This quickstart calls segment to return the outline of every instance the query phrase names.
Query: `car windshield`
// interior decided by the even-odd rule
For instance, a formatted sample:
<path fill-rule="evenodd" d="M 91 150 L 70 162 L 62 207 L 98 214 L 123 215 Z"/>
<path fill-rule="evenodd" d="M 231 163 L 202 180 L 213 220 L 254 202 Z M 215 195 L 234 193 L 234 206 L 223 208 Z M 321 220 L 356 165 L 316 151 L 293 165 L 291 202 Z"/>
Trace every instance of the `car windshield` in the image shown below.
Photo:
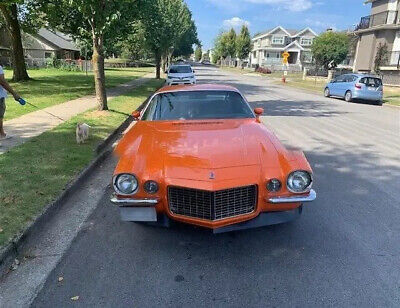
<path fill-rule="evenodd" d="M 254 115 L 249 107 L 240 94 L 234 91 L 182 91 L 178 92 L 163 93 L 159 94 L 154 97 L 143 115 L 142 120 L 188 120 L 211 119 L 225 119 L 248 118 L 254 118 Z"/>
<path fill-rule="evenodd" d="M 182 65 L 180 66 L 171 66 L 169 73 L 175 74 L 178 73 L 192 73 L 192 70 L 190 66 L 186 65 Z"/>

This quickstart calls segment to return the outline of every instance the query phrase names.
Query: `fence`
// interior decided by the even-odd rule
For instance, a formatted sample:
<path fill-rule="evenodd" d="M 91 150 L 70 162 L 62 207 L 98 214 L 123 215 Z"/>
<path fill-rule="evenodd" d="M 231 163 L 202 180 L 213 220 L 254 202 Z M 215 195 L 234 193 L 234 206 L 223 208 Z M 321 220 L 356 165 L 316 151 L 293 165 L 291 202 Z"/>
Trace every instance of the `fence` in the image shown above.
<path fill-rule="evenodd" d="M 323 77 L 327 78 L 329 73 L 327 69 L 323 67 L 318 67 L 316 68 L 315 67 L 307 69 L 307 76 L 312 76 Z M 341 68 L 336 68 L 333 73 L 333 77 L 336 77 L 340 75 L 345 74 L 352 73 L 352 71 L 351 69 Z"/>

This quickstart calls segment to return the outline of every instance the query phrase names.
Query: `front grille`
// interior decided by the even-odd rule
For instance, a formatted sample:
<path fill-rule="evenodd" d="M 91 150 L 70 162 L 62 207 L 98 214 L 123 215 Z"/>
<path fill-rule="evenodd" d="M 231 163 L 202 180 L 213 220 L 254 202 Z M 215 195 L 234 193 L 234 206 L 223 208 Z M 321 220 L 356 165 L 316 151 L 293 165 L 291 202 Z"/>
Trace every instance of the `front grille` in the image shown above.
<path fill-rule="evenodd" d="M 170 211 L 174 214 L 176 214 L 203 219 L 208 220 L 217 220 L 250 213 L 255 210 L 257 198 L 257 188 L 254 184 L 250 186 L 240 187 L 216 191 L 208 191 L 189 188 L 177 187 L 168 187 L 168 199 Z"/>

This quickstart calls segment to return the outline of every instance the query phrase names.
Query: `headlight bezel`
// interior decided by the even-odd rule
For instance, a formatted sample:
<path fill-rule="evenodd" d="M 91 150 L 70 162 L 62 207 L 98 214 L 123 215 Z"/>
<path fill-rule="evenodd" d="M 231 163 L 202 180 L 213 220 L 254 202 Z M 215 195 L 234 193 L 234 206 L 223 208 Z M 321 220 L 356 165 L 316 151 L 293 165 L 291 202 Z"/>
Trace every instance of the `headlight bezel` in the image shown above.
<path fill-rule="evenodd" d="M 313 174 L 310 172 L 306 170 L 294 170 L 296 171 L 292 171 L 287 177 L 286 184 L 288 190 L 293 193 L 297 194 L 301 194 L 309 192 L 311 190 L 313 183 Z M 307 174 L 310 180 L 309 184 L 301 191 L 294 190 L 289 183 L 291 178 L 295 173 L 299 173 L 299 172 Z"/>
<path fill-rule="evenodd" d="M 138 192 L 140 185 L 140 183 L 137 176 L 135 174 L 131 173 L 119 173 L 113 177 L 113 182 L 112 180 L 114 190 L 118 195 L 125 196 L 130 196 L 134 195 Z M 136 181 L 136 187 L 133 191 L 128 193 L 124 192 L 118 187 L 117 183 L 121 176 L 129 176 L 133 177 Z"/>

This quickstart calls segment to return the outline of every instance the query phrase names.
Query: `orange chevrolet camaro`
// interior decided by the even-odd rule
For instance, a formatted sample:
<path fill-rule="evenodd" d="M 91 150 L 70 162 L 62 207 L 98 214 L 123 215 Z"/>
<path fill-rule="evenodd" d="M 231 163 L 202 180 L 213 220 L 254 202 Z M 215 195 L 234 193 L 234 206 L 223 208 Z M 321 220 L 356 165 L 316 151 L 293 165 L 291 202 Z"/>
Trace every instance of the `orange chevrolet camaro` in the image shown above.
<path fill-rule="evenodd" d="M 276 224 L 290 221 L 300 216 L 303 203 L 313 201 L 316 197 L 315 191 L 311 189 L 313 182 L 312 170 L 303 153 L 286 149 L 272 132 L 260 122 L 259 117 L 263 111 L 260 107 L 253 111 L 245 99 L 237 89 L 230 86 L 201 84 L 188 86 L 166 86 L 153 95 L 140 113 L 136 110 L 133 114 L 137 121 L 127 129 L 115 150 L 119 158 L 112 181 L 114 192 L 111 202 L 119 206 L 122 221 L 151 222 L 168 227 L 172 220 L 211 229 L 217 233 Z"/>

